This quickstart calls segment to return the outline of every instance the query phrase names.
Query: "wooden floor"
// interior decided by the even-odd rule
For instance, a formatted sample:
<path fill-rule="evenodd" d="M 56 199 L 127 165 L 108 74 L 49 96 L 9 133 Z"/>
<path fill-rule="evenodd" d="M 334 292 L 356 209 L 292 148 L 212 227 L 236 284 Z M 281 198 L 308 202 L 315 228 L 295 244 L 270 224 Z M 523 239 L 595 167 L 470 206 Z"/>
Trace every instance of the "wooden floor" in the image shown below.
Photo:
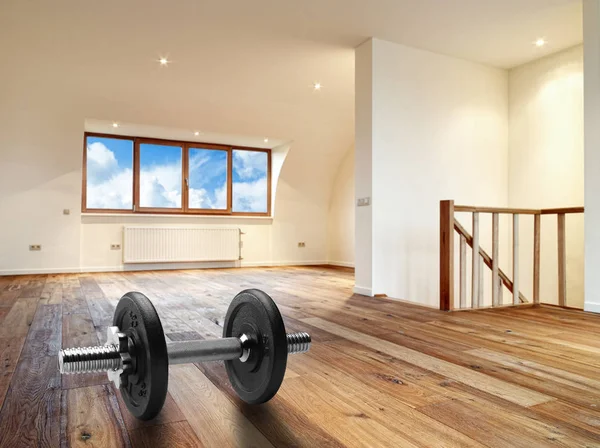
<path fill-rule="evenodd" d="M 449 314 L 400 302 L 352 295 L 353 275 L 349 271 L 325 268 L 275 268 L 0 277 L 0 447 L 38 446 L 167 446 L 244 447 L 294 446 L 471 447 L 538 447 L 551 446 L 600 447 L 600 316 L 550 308 L 490 310 Z M 218 337 L 229 301 L 240 290 L 256 286 L 272 295 L 283 313 L 288 331 L 310 331 L 314 342 L 309 354 L 290 357 L 286 379 L 277 396 L 264 406 L 247 406 L 238 400 L 229 386 L 222 362 L 171 367 L 169 393 L 165 409 L 155 421 L 141 423 L 130 417 L 105 375 L 60 376 L 55 358 L 60 347 L 104 343 L 105 328 L 111 323 L 114 307 L 122 294 L 131 290 L 143 291 L 154 301 L 170 341 Z"/>

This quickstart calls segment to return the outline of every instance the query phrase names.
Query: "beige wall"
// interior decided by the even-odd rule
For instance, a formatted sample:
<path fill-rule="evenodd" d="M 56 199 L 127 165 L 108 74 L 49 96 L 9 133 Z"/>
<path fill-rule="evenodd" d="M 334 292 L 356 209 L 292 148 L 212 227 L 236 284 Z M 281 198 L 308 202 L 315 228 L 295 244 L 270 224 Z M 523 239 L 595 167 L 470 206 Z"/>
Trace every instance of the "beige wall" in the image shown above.
<path fill-rule="evenodd" d="M 558 207 L 583 205 L 583 48 L 578 46 L 510 70 L 508 74 L 508 127 L 499 130 L 494 136 L 502 141 L 508 136 L 508 149 L 504 159 L 496 159 L 497 166 L 487 168 L 492 172 L 505 177 L 508 205 L 516 207 Z M 355 161 L 347 155 L 341 163 L 336 178 L 329 213 L 329 260 L 347 263 L 353 260 L 354 239 L 349 232 L 352 228 L 349 223 L 357 210 L 354 201 L 350 199 L 348 190 L 353 184 L 353 173 L 350 166 Z M 583 307 L 583 215 L 568 215 L 567 220 L 567 295 L 569 306 Z M 557 303 L 557 263 L 556 216 L 542 217 L 541 287 L 542 301 Z M 532 270 L 533 218 L 522 215 L 520 222 L 520 274 L 522 291 L 529 299 L 533 296 Z M 501 245 L 500 250 L 500 267 L 512 276 L 512 259 L 511 254 L 512 222 L 503 216 L 500 222 Z M 484 214 L 481 218 L 481 245 L 489 252 L 491 248 L 491 218 Z M 488 196 L 481 196 L 475 202 L 488 205 L 502 203 Z M 470 230 L 471 224 L 468 214 L 458 214 L 458 219 Z M 485 275 L 486 301 L 491 277 L 488 269 L 484 269 Z M 386 218 L 395 214 L 392 210 L 384 210 Z M 461 200 L 452 195 L 449 188 L 445 197 Z M 414 197 L 424 192 L 413 187 Z M 511 301 L 508 291 L 504 290 L 505 301 Z M 398 178 L 395 183 L 400 188 L 404 178 Z M 389 165 L 392 170 L 399 168 L 398 163 Z M 390 235 L 382 233 L 378 238 L 387 239 Z M 366 239 L 357 235 L 359 245 Z M 395 196 L 400 195 L 398 188 L 392 191 Z M 374 197 L 374 201 L 380 202 L 380 197 Z M 397 151 L 398 158 L 404 153 Z M 413 186 L 420 185 L 415 179 Z M 488 179 L 479 179 L 483 184 Z M 440 147 L 448 146 L 446 141 Z"/>
<path fill-rule="evenodd" d="M 368 232 L 363 232 L 364 223 L 356 219 L 356 236 L 371 244 L 372 262 L 372 294 L 384 293 L 391 297 L 409 300 L 436 307 L 439 301 L 439 200 L 454 199 L 460 203 L 504 206 L 507 202 L 508 114 L 507 71 L 375 39 L 364 45 L 372 45 L 372 80 L 365 79 L 362 85 L 356 78 L 357 100 L 361 89 L 372 93 L 372 113 L 365 117 L 356 116 L 356 183 L 362 175 L 372 181 L 372 241 Z M 372 136 L 365 141 L 358 141 L 361 118 L 372 125 Z M 358 162 L 366 154 L 373 164 Z M 357 281 L 360 276 L 357 251 Z M 357 56 L 357 75 L 361 62 Z"/>
<path fill-rule="evenodd" d="M 330 263 L 343 266 L 353 267 L 355 260 L 354 244 L 355 232 L 355 220 L 354 171 L 355 167 L 354 158 L 354 148 L 353 146 L 342 160 L 334 181 L 333 191 L 329 208 L 328 237 L 328 259 Z"/>
<path fill-rule="evenodd" d="M 600 233 L 598 229 L 600 225 L 600 177 L 598 171 L 600 164 L 600 103 L 600 3 L 596 0 L 583 0 L 584 53 L 584 118 L 585 134 L 584 138 L 585 168 L 585 263 L 585 310 L 600 313 L 600 276 L 598 272 L 600 268 Z"/>
<path fill-rule="evenodd" d="M 2 5 L 0 15 L 0 53 L 8 62 L 0 70 L 0 274 L 108 269 L 121 269 L 120 254 L 110 250 L 110 244 L 119 241 L 123 224 L 222 225 L 241 227 L 245 231 L 243 256 L 245 264 L 323 263 L 327 261 L 327 218 L 335 170 L 352 141 L 352 99 L 342 94 L 353 79 L 353 53 L 349 49 L 318 46 L 306 41 L 270 41 L 269 56 L 258 73 L 239 70 L 259 44 L 251 39 L 235 41 L 226 57 L 213 51 L 213 39 L 227 39 L 227 30 L 202 38 L 206 31 L 185 25 L 186 33 L 171 34 L 167 43 L 163 33 L 148 33 L 163 18 L 153 14 L 135 23 L 137 39 L 131 39 L 132 23 L 110 9 L 132 12 L 133 5 L 88 4 L 71 0 L 56 3 L 11 1 Z M 188 218 L 86 217 L 80 213 L 84 122 L 88 119 L 108 120 L 224 134 L 253 136 L 261 141 L 265 136 L 293 143 L 279 177 L 273 220 Z M 310 81 L 317 71 L 300 56 L 313 61 L 326 60 L 331 67 L 346 67 L 347 76 L 337 77 L 340 87 L 318 96 L 311 91 Z M 168 69 L 159 68 L 155 54 L 168 43 L 175 61 Z M 42 252 L 29 252 L 28 244 L 42 244 Z M 290 90 L 274 87 L 275 81 L 283 79 Z M 317 73 L 327 80 L 326 68 Z M 63 209 L 70 209 L 71 215 L 63 215 Z M 297 247 L 304 240 L 306 248 Z"/>
<path fill-rule="evenodd" d="M 579 46 L 509 70 L 509 205 L 515 207 L 525 207 L 545 208 L 583 205 L 584 195 L 583 110 L 583 47 Z M 567 215 L 567 290 L 568 306 L 583 307 L 583 215 Z M 542 218 L 541 265 L 541 301 L 557 303 L 557 262 L 556 217 Z M 532 245 L 533 219 L 522 216 L 520 226 L 520 271 L 523 293 L 532 298 Z"/>

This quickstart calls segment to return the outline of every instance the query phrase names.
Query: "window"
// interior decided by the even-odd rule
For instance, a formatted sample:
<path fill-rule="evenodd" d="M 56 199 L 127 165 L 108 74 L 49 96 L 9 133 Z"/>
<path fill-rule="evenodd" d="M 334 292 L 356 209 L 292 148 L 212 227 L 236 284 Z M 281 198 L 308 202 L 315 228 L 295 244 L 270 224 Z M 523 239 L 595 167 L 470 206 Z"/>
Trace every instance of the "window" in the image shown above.
<path fill-rule="evenodd" d="M 268 160 L 268 153 L 264 151 L 239 150 L 235 149 L 233 153 L 233 212 L 245 212 L 266 213 L 268 209 L 267 184 Z"/>
<path fill-rule="evenodd" d="M 133 205 L 133 160 L 134 146 L 132 140 L 109 137 L 87 136 L 84 156 L 85 164 L 83 205 L 84 209 L 113 210 L 131 210 Z"/>
<path fill-rule="evenodd" d="M 270 149 L 242 148 L 228 146 L 87 133 L 85 137 L 82 212 L 153 213 L 217 214 L 270 216 Z"/>
<path fill-rule="evenodd" d="M 183 188 L 182 184 L 183 174 L 183 147 L 176 145 L 171 145 L 148 143 L 143 142 L 139 144 L 138 156 L 139 160 L 139 197 L 137 203 L 140 209 L 171 209 L 182 210 L 182 194 Z"/>
<path fill-rule="evenodd" d="M 188 204 L 190 209 L 196 209 L 227 210 L 228 206 L 228 165 L 229 151 L 215 149 L 189 148 L 189 183 Z"/>

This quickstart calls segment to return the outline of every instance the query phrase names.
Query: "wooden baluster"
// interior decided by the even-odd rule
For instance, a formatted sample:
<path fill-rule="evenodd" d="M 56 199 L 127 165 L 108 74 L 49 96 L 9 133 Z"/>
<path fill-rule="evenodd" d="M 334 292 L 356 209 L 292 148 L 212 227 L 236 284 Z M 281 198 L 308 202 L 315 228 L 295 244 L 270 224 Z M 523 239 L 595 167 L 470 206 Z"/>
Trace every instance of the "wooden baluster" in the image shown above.
<path fill-rule="evenodd" d="M 533 265 L 533 300 L 534 304 L 540 304 L 540 248 L 541 226 L 541 215 L 537 214 L 534 217 L 534 246 Z"/>
<path fill-rule="evenodd" d="M 479 296 L 478 300 L 479 306 L 483 306 L 484 304 L 484 264 L 483 257 L 479 256 L 478 255 L 479 263 Z"/>
<path fill-rule="evenodd" d="M 473 212 L 472 221 L 473 219 L 473 226 L 472 233 L 473 231 L 472 258 L 472 295 L 471 299 L 472 303 L 472 308 L 476 308 L 480 307 L 479 298 L 479 277 L 480 273 L 479 270 L 480 266 L 479 261 L 479 212 Z"/>
<path fill-rule="evenodd" d="M 498 281 L 498 295 L 499 305 L 503 305 L 503 282 L 501 278 L 499 278 Z"/>
<path fill-rule="evenodd" d="M 493 213 L 492 218 L 492 306 L 499 306 L 499 296 L 501 287 L 498 270 L 499 270 L 499 213 Z"/>
<path fill-rule="evenodd" d="M 558 304 L 563 307 L 566 306 L 566 252 L 565 229 L 565 213 L 557 214 L 558 229 L 557 227 L 558 247 Z"/>
<path fill-rule="evenodd" d="M 440 201 L 440 309 L 444 311 L 451 311 L 454 307 L 454 201 L 450 200 Z"/>
<path fill-rule="evenodd" d="M 461 233 L 460 238 L 460 246 L 459 269 L 459 274 L 460 284 L 459 288 L 460 300 L 460 308 L 467 308 L 467 286 L 466 282 L 467 278 L 466 265 L 466 261 L 467 247 L 466 239 Z"/>
<path fill-rule="evenodd" d="M 513 214 L 513 304 L 516 305 L 520 304 L 519 297 L 519 214 Z"/>

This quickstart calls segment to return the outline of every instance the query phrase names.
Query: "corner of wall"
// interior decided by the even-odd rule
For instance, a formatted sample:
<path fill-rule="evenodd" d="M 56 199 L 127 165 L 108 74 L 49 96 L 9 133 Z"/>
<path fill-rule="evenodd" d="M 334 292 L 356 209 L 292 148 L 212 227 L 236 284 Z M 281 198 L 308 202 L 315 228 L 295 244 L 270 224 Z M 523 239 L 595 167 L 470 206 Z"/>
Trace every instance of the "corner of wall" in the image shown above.
<path fill-rule="evenodd" d="M 341 266 L 350 267 L 354 267 L 355 208 L 354 207 L 354 145 L 352 145 L 341 160 L 334 180 L 330 202 L 328 210 L 328 219 L 327 258 L 331 264 Z"/>

